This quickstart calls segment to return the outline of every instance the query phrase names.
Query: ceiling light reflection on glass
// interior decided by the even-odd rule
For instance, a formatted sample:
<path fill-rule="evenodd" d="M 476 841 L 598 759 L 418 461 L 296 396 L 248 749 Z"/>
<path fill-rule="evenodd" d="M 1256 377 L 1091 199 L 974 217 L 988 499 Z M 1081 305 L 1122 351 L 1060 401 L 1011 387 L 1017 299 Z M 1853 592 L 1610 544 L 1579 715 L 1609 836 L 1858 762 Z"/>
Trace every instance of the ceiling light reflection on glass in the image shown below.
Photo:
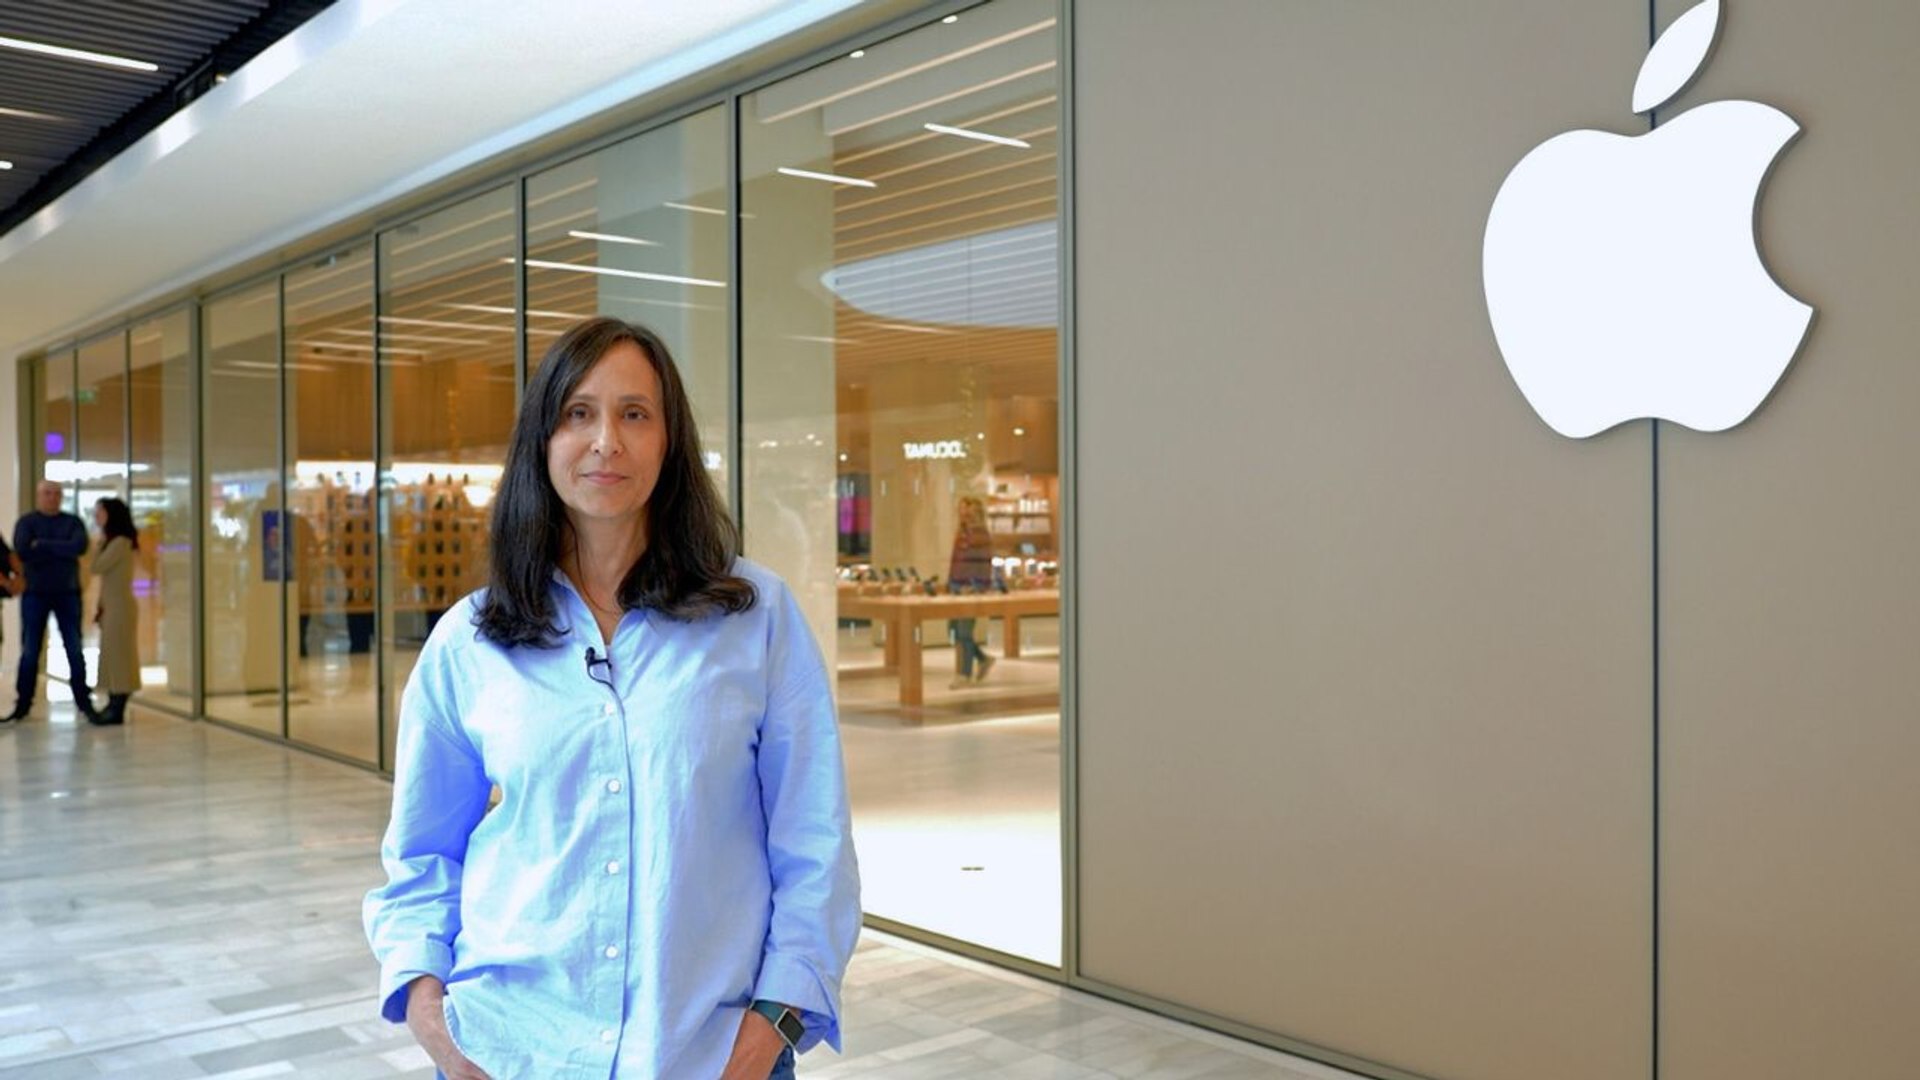
<path fill-rule="evenodd" d="M 578 239 L 645 246 L 660 246 L 658 242 L 641 238 L 579 230 L 569 230 L 568 236 Z"/>
<path fill-rule="evenodd" d="M 899 328 L 915 324 L 1010 329 L 1039 329 L 1057 326 L 1059 281 L 1057 225 L 1050 220 L 844 262 L 821 276 L 822 284 L 849 306 Z"/>
<path fill-rule="evenodd" d="M 1010 137 L 994 135 L 962 128 L 926 122 L 924 129 L 931 132 L 955 136 L 1022 149 L 1031 149 L 1031 144 L 1021 139 Z"/>
<path fill-rule="evenodd" d="M 727 283 L 721 281 L 608 267 L 592 266 L 532 259 L 527 259 L 525 265 L 532 268 L 578 272 L 630 278 L 674 284 L 704 287 L 725 288 Z"/>
<path fill-rule="evenodd" d="M 876 188 L 878 184 L 869 180 L 779 166 L 777 170 L 780 174 L 798 178 L 809 179 L 866 188 Z"/>

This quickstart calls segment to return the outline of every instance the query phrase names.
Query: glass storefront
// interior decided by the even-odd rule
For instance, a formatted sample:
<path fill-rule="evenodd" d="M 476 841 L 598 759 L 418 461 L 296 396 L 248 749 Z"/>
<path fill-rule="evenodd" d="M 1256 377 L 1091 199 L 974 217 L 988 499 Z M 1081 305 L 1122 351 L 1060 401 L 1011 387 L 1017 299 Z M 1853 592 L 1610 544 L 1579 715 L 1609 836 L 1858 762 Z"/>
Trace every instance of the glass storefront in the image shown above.
<path fill-rule="evenodd" d="M 194 710 L 196 684 L 193 611 L 197 562 L 194 545 L 196 492 L 193 484 L 195 444 L 195 380 L 192 349 L 192 311 L 183 309 L 135 325 L 129 333 L 129 449 L 130 503 L 141 539 L 133 583 L 139 614 L 138 650 L 142 666 L 142 698 L 185 713 Z"/>
<path fill-rule="evenodd" d="M 65 508 L 79 517 L 97 538 L 93 509 L 97 500 L 107 497 L 127 498 L 129 448 L 127 442 L 127 338 L 124 332 L 114 333 L 81 346 L 76 355 L 74 403 L 76 460 L 71 493 Z M 89 685 L 98 681 L 98 628 L 91 617 L 91 609 L 83 607 L 83 656 L 88 667 Z M 48 673 L 64 680 L 69 674 L 63 649 L 49 649 Z M 57 635 L 57 622 L 49 630 Z"/>
<path fill-rule="evenodd" d="M 391 763 L 399 698 L 427 633 L 487 576 L 488 518 L 525 373 L 572 322 L 600 312 L 647 324 L 675 350 L 703 436 L 702 458 L 740 517 L 749 555 L 785 577 L 809 615 L 835 679 L 869 914 L 1051 966 L 1061 962 L 1058 34 L 1050 1 L 996 0 L 476 191 L 327 254 L 35 361 L 33 472 L 66 483 L 77 501 L 114 493 L 131 499 L 143 538 L 137 582 L 146 698 L 382 769 Z"/>
<path fill-rule="evenodd" d="M 728 265 L 726 115 L 718 106 L 529 177 L 527 184 L 527 321 L 529 373 L 561 330 L 591 314 L 609 315 L 644 324 L 654 330 L 673 353 L 685 383 L 703 441 L 703 458 L 723 495 L 729 488 L 727 465 L 731 445 Z"/>
<path fill-rule="evenodd" d="M 361 761 L 377 761 L 377 675 L 373 658 L 375 530 L 372 508 L 373 408 L 372 256 L 367 246 L 333 254 L 286 274 L 282 378 L 286 431 L 282 490 L 286 491 L 285 540 L 289 556 L 285 603 L 292 642 L 288 654 L 288 733 L 293 739 Z"/>
<path fill-rule="evenodd" d="M 1058 302 L 1058 92 L 1053 4 L 1013 0 L 971 10 L 774 84 L 740 100 L 745 523 L 749 553 L 784 575 L 804 601 L 836 672 L 868 912 L 1048 964 L 1060 963 Z"/>
<path fill-rule="evenodd" d="M 379 237 L 379 410 L 382 435 L 377 497 L 386 525 L 380 546 L 382 653 L 387 717 L 394 718 L 415 658 L 433 626 L 454 603 L 486 581 L 488 508 L 501 471 L 517 401 L 514 307 L 516 290 L 516 187 L 508 184 L 392 230 Z M 386 723 L 382 763 L 391 762 L 397 728 Z"/>
<path fill-rule="evenodd" d="M 199 508 L 204 516 L 203 586 L 204 712 L 213 718 L 276 735 L 284 735 L 284 660 L 290 640 L 282 584 L 289 572 L 281 481 L 280 283 L 276 280 L 213 300 L 204 309 L 205 358 L 202 397 L 201 451 L 205 470 Z"/>

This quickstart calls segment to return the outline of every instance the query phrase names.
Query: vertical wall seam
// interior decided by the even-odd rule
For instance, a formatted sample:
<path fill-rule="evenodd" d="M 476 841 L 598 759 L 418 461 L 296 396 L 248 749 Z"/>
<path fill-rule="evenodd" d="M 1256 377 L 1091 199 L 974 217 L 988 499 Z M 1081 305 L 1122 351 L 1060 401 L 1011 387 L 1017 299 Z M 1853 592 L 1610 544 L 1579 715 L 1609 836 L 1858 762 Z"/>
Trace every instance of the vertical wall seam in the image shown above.
<path fill-rule="evenodd" d="M 1060 529 L 1061 652 L 1059 673 L 1061 692 L 1060 731 L 1061 764 L 1059 802 L 1061 821 L 1061 874 L 1062 888 L 1060 969 L 1062 979 L 1070 984 L 1080 976 L 1079 771 L 1079 705 L 1078 536 L 1077 397 L 1075 313 L 1075 183 L 1074 0 L 1059 0 L 1057 11 L 1060 131 L 1056 225 L 1059 277 L 1057 363 L 1059 367 L 1058 446 L 1060 485 L 1057 494 Z"/>
<path fill-rule="evenodd" d="M 1661 691 L 1662 685 L 1661 648 L 1660 509 L 1660 419 L 1649 420 L 1650 446 L 1649 483 L 1650 505 L 1650 652 L 1651 788 L 1650 917 L 1649 1080 L 1660 1080 L 1661 1046 L 1661 877 L 1662 855 Z M 1650 51 L 1657 39 L 1657 0 L 1647 0 L 1647 44 Z M 1648 111 L 1648 131 L 1658 127 L 1658 109 Z"/>

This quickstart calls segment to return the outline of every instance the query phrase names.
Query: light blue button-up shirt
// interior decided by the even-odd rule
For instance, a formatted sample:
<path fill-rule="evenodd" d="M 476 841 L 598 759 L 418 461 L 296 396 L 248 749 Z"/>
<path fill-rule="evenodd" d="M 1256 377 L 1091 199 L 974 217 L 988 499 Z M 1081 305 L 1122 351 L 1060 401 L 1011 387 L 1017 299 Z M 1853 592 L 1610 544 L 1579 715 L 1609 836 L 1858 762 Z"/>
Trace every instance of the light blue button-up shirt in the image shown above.
<path fill-rule="evenodd" d="M 725 1067 L 745 1008 L 758 997 L 800 1008 L 808 1026 L 800 1050 L 824 1040 L 839 1050 L 839 986 L 858 934 L 860 914 L 843 765 L 826 670 L 802 613 L 784 583 L 764 568 L 740 559 L 733 571 L 752 582 L 759 596 L 749 611 L 684 622 L 650 611 L 628 611 L 607 643 L 587 607 L 562 574 L 551 585 L 563 636 L 559 648 L 503 648 L 480 638 L 471 621 L 479 593 L 459 603 L 438 622 L 402 695 L 392 814 L 381 853 L 390 880 L 366 897 L 365 926 L 381 967 L 382 1015 L 403 1022 L 406 983 L 425 974 L 445 981 L 448 1028 L 461 1051 L 498 1080 L 630 1077 L 660 1080 L 713 1080 Z M 588 669 L 588 648 L 608 662 Z"/>

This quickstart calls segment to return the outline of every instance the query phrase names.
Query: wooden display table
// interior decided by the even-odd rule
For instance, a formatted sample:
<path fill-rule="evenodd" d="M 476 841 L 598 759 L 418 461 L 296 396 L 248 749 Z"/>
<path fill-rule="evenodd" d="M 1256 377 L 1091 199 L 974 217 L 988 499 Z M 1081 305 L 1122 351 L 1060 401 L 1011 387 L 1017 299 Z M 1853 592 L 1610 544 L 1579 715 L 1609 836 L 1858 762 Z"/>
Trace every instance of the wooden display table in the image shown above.
<path fill-rule="evenodd" d="M 1002 619 L 1005 657 L 1019 657 L 1019 619 L 1024 616 L 1057 616 L 1060 610 L 1058 589 L 1036 589 L 1011 592 L 952 595 L 901 594 L 897 595 L 860 595 L 854 588 L 841 588 L 837 609 L 840 618 L 870 620 L 885 626 L 884 655 L 887 670 L 898 672 L 899 700 L 903 706 L 920 706 L 924 699 L 923 644 L 920 631 L 923 621 L 972 618 L 995 618 Z"/>

